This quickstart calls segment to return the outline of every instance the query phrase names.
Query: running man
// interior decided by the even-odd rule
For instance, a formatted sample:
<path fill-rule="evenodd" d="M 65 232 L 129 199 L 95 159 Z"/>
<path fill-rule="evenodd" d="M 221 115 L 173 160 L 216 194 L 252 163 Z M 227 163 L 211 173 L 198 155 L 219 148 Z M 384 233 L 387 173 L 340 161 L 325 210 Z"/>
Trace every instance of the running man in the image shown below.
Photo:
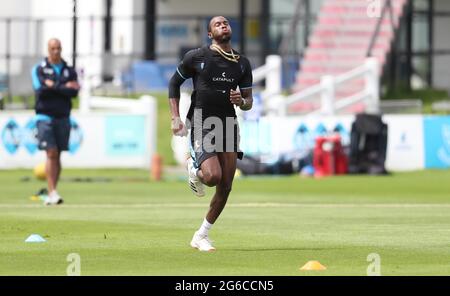
<path fill-rule="evenodd" d="M 48 41 L 48 56 L 40 64 L 35 66 L 32 71 L 32 77 L 33 87 L 35 91 L 36 102 L 35 107 L 37 123 L 39 150 L 46 150 L 46 173 L 48 189 L 49 194 L 44 201 L 44 205 L 52 205 L 61 204 L 63 200 L 57 191 L 57 185 L 61 172 L 61 152 L 68 150 L 70 133 L 70 114 L 72 106 L 71 99 L 77 95 L 80 87 L 77 81 L 77 74 L 73 68 L 67 65 L 61 56 L 62 49 L 60 40 L 53 38 Z"/>
<path fill-rule="evenodd" d="M 215 250 L 208 235 L 209 231 L 218 218 L 225 206 L 232 188 L 232 184 L 236 169 L 237 158 L 242 159 L 243 154 L 239 149 L 239 130 L 236 118 L 235 105 L 244 111 L 252 109 L 252 71 L 248 59 L 232 49 L 231 44 L 232 31 L 228 20 L 222 16 L 215 16 L 210 21 L 208 27 L 208 37 L 212 40 L 212 44 L 187 52 L 170 81 L 169 92 L 169 100 L 172 119 L 172 132 L 178 136 L 185 136 L 190 129 L 191 157 L 187 161 L 190 187 L 196 196 L 205 196 L 204 185 L 215 188 L 215 193 L 210 203 L 210 207 L 199 229 L 195 232 L 191 242 L 191 246 L 201 251 L 211 251 Z M 186 125 L 181 121 L 179 111 L 180 85 L 188 78 L 193 78 L 194 90 L 191 97 L 191 105 L 187 116 Z"/>

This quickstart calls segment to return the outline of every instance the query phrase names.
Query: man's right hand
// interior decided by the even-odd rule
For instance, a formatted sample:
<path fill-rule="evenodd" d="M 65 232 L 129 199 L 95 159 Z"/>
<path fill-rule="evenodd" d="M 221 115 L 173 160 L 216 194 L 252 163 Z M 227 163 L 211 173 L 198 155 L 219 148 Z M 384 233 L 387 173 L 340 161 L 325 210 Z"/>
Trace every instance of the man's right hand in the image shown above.
<path fill-rule="evenodd" d="M 55 83 L 55 82 L 49 79 L 46 79 L 44 82 L 47 87 L 52 88 L 54 87 Z"/>
<path fill-rule="evenodd" d="M 179 116 L 174 118 L 172 118 L 171 126 L 172 132 L 175 136 L 179 136 L 184 137 L 182 136 L 187 136 L 187 130 L 185 125 Z"/>

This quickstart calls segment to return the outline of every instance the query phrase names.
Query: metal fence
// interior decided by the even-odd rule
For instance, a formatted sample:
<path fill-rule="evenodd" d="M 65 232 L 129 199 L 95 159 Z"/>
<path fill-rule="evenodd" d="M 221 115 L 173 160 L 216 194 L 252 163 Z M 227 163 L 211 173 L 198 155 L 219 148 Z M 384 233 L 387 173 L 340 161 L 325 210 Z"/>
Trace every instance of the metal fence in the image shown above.
<path fill-rule="evenodd" d="M 111 81 L 114 76 L 130 68 L 132 64 L 145 58 L 144 48 L 145 26 L 146 21 L 144 16 L 137 15 L 130 17 L 114 17 L 111 24 L 112 36 L 110 43 L 110 51 L 105 51 L 105 27 L 106 17 L 100 16 L 80 17 L 76 18 L 77 25 L 76 39 L 73 35 L 74 19 L 67 17 L 31 18 L 0 18 L 0 90 L 7 104 L 11 104 L 18 96 L 27 97 L 32 95 L 30 71 L 46 54 L 46 40 L 57 35 L 61 40 L 63 47 L 63 56 L 70 64 L 75 58 L 77 62 L 77 70 L 82 74 L 95 67 L 99 69 L 95 74 L 100 80 L 100 84 Z M 182 55 L 189 49 L 198 47 L 207 42 L 207 24 L 209 16 L 173 16 L 160 17 L 156 20 L 155 31 L 156 40 L 155 53 L 156 60 L 161 63 L 176 64 Z M 300 59 L 306 46 L 308 36 L 317 16 L 303 11 L 299 16 L 300 20 L 284 54 L 283 87 L 288 90 L 294 81 Z M 245 54 L 250 60 L 253 67 L 260 66 L 264 61 L 261 50 L 265 38 L 262 34 L 261 21 L 260 16 L 247 16 L 245 23 Z M 271 15 L 268 24 L 268 53 L 277 53 L 283 37 L 291 24 L 292 15 Z M 233 45 L 239 52 L 241 49 L 239 44 L 241 27 L 237 17 L 229 17 L 233 31 Z M 73 55 L 72 50 L 75 41 L 77 50 Z M 24 107 L 30 103 L 23 102 Z"/>

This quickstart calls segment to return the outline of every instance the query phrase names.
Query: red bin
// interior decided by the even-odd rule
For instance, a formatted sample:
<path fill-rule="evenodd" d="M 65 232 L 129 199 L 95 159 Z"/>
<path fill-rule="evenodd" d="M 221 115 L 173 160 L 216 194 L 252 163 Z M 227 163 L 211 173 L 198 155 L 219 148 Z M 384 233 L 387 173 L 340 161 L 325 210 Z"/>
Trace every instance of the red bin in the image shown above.
<path fill-rule="evenodd" d="M 327 136 L 320 136 L 316 138 L 315 142 L 315 146 L 313 154 L 313 164 L 315 171 L 315 177 L 321 177 L 333 175 L 339 175 L 346 174 L 348 169 L 348 161 L 347 157 L 344 152 L 341 142 L 341 137 L 337 134 L 333 135 Z"/>

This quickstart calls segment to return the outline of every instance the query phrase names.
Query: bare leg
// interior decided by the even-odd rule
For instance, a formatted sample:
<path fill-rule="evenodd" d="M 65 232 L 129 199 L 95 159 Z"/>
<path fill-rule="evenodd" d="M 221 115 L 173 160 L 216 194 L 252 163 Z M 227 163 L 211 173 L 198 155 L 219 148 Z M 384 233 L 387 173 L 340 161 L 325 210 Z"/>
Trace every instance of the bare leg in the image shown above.
<path fill-rule="evenodd" d="M 216 191 L 210 203 L 210 207 L 204 220 L 201 226 L 195 233 L 190 245 L 202 251 L 214 251 L 215 249 L 212 245 L 208 237 L 208 233 L 211 228 L 225 207 L 229 194 L 230 194 L 235 171 L 236 170 L 237 156 L 237 152 L 222 152 L 202 163 L 201 168 L 198 173 L 203 182 L 210 186 L 216 186 Z"/>
<path fill-rule="evenodd" d="M 200 169 L 197 174 L 197 175 L 202 183 L 210 187 L 212 187 L 218 185 L 221 180 L 222 176 L 222 170 L 220 162 L 218 156 L 214 156 L 209 158 L 202 162 Z"/>
<path fill-rule="evenodd" d="M 46 171 L 48 187 L 48 191 L 51 192 L 55 190 L 56 190 L 57 185 L 59 178 L 61 170 L 60 157 L 60 152 L 56 149 L 58 148 L 51 148 L 46 151 L 47 155 L 46 167 Z"/>
<path fill-rule="evenodd" d="M 62 171 L 61 162 L 60 155 L 61 157 L 60 151 L 59 154 L 57 165 L 57 173 L 55 186 L 55 190 L 56 190 L 57 184 L 60 178 L 61 172 Z"/>
<path fill-rule="evenodd" d="M 218 154 L 218 157 L 222 171 L 220 183 L 216 187 L 216 191 L 211 201 L 209 210 L 207 214 L 206 219 L 209 223 L 213 224 L 217 219 L 226 205 L 228 197 L 231 191 L 237 162 L 237 152 L 223 152 Z"/>

